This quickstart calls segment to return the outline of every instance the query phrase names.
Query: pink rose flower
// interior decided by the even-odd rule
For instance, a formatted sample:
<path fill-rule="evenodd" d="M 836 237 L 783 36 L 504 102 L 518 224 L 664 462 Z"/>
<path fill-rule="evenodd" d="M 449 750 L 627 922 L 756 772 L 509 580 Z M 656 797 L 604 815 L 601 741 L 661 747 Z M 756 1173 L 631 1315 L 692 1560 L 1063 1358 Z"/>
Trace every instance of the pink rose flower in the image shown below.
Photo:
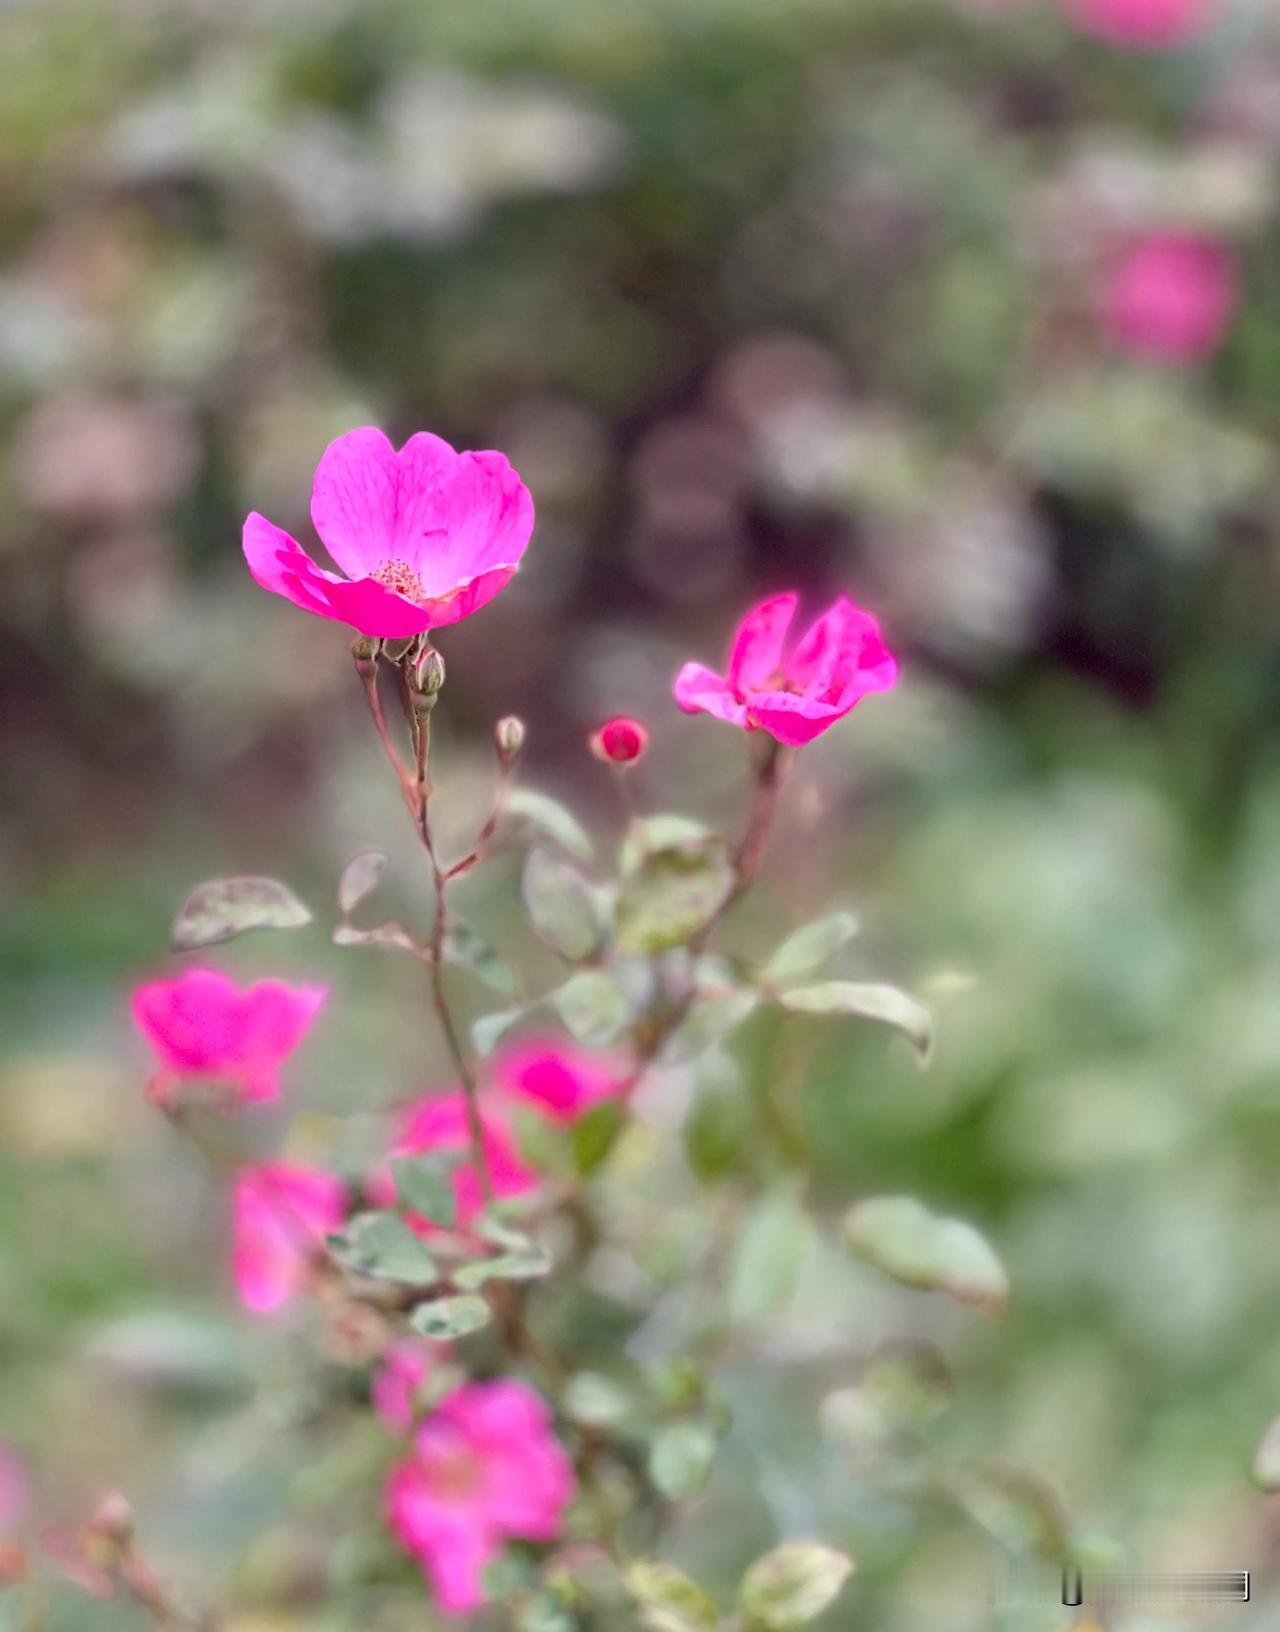
<path fill-rule="evenodd" d="M 346 578 L 319 567 L 295 540 L 256 512 L 248 515 L 243 532 L 243 549 L 253 578 L 264 588 L 317 615 L 349 624 L 368 637 L 402 638 L 453 623 L 474 613 L 500 592 L 518 568 L 535 520 L 531 496 L 504 456 L 496 452 L 459 452 L 431 433 L 415 433 L 398 453 L 379 429 L 361 427 L 332 442 L 320 460 L 314 481 L 310 513 L 318 535 Z"/>
<path fill-rule="evenodd" d="M 704 712 L 748 730 L 763 729 L 785 746 L 808 743 L 845 715 L 868 693 L 888 690 L 897 682 L 898 664 L 886 647 L 874 617 L 843 596 L 810 625 L 788 656 L 783 653 L 799 597 L 784 593 L 758 604 L 742 620 L 731 649 L 726 677 L 718 675 L 701 664 L 688 663 L 679 671 L 674 688 L 675 700 L 686 713 Z"/>
<path fill-rule="evenodd" d="M 385 1353 L 371 1383 L 371 1398 L 376 1413 L 383 1423 L 397 1432 L 406 1433 L 411 1429 L 418 1414 L 417 1397 L 419 1389 L 436 1364 L 450 1353 L 448 1345 L 417 1338 L 407 1338 L 393 1344 Z"/>
<path fill-rule="evenodd" d="M 1208 27 L 1217 0 L 1065 0 L 1066 12 L 1082 31 L 1109 43 L 1139 49 L 1164 49 L 1178 46 Z"/>
<path fill-rule="evenodd" d="M 161 1105 L 173 1104 L 175 1085 L 182 1079 L 214 1080 L 232 1084 L 236 1103 L 274 1100 L 279 1096 L 279 1067 L 304 1039 L 326 998 L 328 987 L 317 985 L 294 987 L 278 980 L 261 981 L 241 991 L 227 975 L 207 968 L 189 968 L 179 977 L 148 982 L 134 992 L 131 1006 L 136 1025 L 161 1062 L 148 1085 L 148 1094 Z"/>
<path fill-rule="evenodd" d="M 412 1456 L 394 1467 L 387 1486 L 388 1520 L 395 1536 L 420 1562 L 444 1611 L 455 1614 L 470 1612 L 485 1602 L 481 1576 L 508 1538 L 540 1542 L 555 1541 L 561 1530 L 564 1510 L 576 1491 L 571 1461 L 553 1435 L 550 1412 L 539 1396 L 523 1381 L 501 1380 L 464 1384 L 447 1397 L 417 1431 Z"/>
<path fill-rule="evenodd" d="M 1219 347 L 1231 324 L 1239 298 L 1238 276 L 1234 258 L 1228 248 L 1216 240 L 1187 234 L 1160 233 L 1133 244 L 1112 269 L 1101 293 L 1101 319 L 1113 344 L 1124 351 L 1177 365 L 1205 360 Z"/>
<path fill-rule="evenodd" d="M 471 1147 L 465 1099 L 460 1092 L 423 1099 L 408 1109 L 393 1148 L 394 1155 L 436 1151 L 466 1151 Z M 491 1109 L 482 1113 L 483 1143 L 495 1199 L 504 1199 L 527 1193 L 537 1187 L 539 1176 L 525 1165 L 507 1128 Z M 459 1227 L 465 1228 L 483 1208 L 483 1194 L 479 1176 L 471 1162 L 462 1162 L 451 1173 Z M 389 1171 L 383 1170 L 373 1176 L 368 1186 L 371 1198 L 380 1206 L 392 1206 L 395 1196 L 394 1182 Z M 406 1220 L 425 1233 L 436 1227 L 417 1215 L 406 1213 Z"/>
<path fill-rule="evenodd" d="M 275 1311 L 305 1286 L 311 1261 L 327 1234 L 341 1228 L 347 1212 L 344 1187 L 336 1177 L 322 1170 L 281 1163 L 272 1163 L 241 1169 L 234 1191 L 233 1254 L 234 1274 L 242 1302 L 255 1314 Z"/>
<path fill-rule="evenodd" d="M 639 760 L 647 751 L 650 739 L 648 729 L 640 722 L 631 717 L 619 716 L 606 721 L 589 739 L 590 750 L 599 761 L 617 766 L 627 766 Z"/>
<path fill-rule="evenodd" d="M 625 1086 L 625 1074 L 612 1057 L 587 1051 L 561 1039 L 533 1039 L 507 1047 L 495 1062 L 495 1081 L 502 1090 L 531 1102 L 551 1120 L 572 1122 L 601 1101 L 618 1095 Z"/>

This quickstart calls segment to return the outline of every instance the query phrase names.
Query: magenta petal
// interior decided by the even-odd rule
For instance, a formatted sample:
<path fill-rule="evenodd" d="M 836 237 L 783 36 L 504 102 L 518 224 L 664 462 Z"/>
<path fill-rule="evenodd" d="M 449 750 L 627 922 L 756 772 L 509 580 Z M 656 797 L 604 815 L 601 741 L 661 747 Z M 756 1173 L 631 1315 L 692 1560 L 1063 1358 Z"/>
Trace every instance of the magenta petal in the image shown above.
<path fill-rule="evenodd" d="M 321 458 L 314 478 L 311 513 L 318 534 L 335 561 L 352 580 L 370 576 L 386 561 L 400 561 L 418 570 L 422 539 L 437 528 L 438 496 L 459 457 L 446 441 L 429 433 L 417 433 L 398 454 L 381 429 L 363 426 L 331 441 Z"/>
<path fill-rule="evenodd" d="M 459 585 L 449 594 L 429 600 L 423 609 L 430 617 L 430 628 L 444 627 L 469 616 L 493 599 L 504 588 L 516 571 L 515 565 L 490 569 Z"/>
<path fill-rule="evenodd" d="M 750 728 L 745 705 L 739 700 L 726 680 L 701 664 L 690 662 L 682 667 L 674 682 L 673 695 L 680 708 L 687 713 L 707 712 L 729 723 Z"/>
<path fill-rule="evenodd" d="M 260 586 L 319 616 L 346 623 L 369 637 L 397 639 L 420 633 L 433 626 L 433 611 L 409 600 L 381 584 L 367 578 L 351 582 L 319 567 L 292 537 L 256 513 L 251 513 L 244 526 L 243 548 L 251 573 Z"/>
<path fill-rule="evenodd" d="M 339 1229 L 344 1217 L 344 1193 L 341 1183 L 325 1171 L 275 1163 L 243 1170 L 236 1184 L 234 1200 L 234 1275 L 243 1302 L 254 1313 L 268 1313 L 283 1305 L 299 1287 L 308 1257 L 327 1231 Z"/>
<path fill-rule="evenodd" d="M 737 630 L 731 651 L 727 679 L 738 693 L 768 685 L 781 670 L 784 644 L 799 598 L 791 592 L 766 599 L 747 613 Z"/>
<path fill-rule="evenodd" d="M 426 595 L 433 598 L 457 593 L 458 588 L 496 569 L 506 569 L 507 580 L 520 562 L 534 527 L 534 509 L 530 494 L 504 455 L 493 450 L 458 454 L 440 489 L 432 495 L 431 519 L 424 532 L 417 558 L 407 558 L 420 574 Z"/>
<path fill-rule="evenodd" d="M 897 680 L 898 665 L 886 646 L 876 619 L 843 595 L 805 633 L 785 668 L 788 687 L 826 702 L 851 705 L 866 693 L 890 689 Z"/>
<path fill-rule="evenodd" d="M 852 706 L 834 706 L 817 702 L 811 698 L 785 693 L 758 693 L 751 701 L 748 711 L 753 725 L 762 729 L 784 746 L 802 746 L 822 734 L 846 714 Z"/>

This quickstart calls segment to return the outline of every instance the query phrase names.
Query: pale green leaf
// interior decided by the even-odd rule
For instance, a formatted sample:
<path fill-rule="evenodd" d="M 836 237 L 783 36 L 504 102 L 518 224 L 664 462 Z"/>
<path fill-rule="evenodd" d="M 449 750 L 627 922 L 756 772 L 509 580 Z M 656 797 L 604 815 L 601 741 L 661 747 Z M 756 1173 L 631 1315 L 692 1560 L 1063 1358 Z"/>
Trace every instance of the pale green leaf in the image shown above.
<path fill-rule="evenodd" d="M 416 1332 L 433 1339 L 444 1340 L 465 1336 L 480 1329 L 488 1323 L 491 1317 L 489 1306 L 482 1297 L 472 1294 L 462 1294 L 432 1300 L 418 1305 L 410 1314 L 410 1324 Z"/>
<path fill-rule="evenodd" d="M 353 1217 L 341 1231 L 327 1236 L 332 1255 L 345 1267 L 361 1275 L 413 1285 L 430 1285 L 439 1278 L 436 1265 L 419 1237 L 395 1214 L 383 1211 L 371 1211 Z"/>
<path fill-rule="evenodd" d="M 339 906 L 344 915 L 349 915 L 379 886 L 387 866 L 388 858 L 384 852 L 372 850 L 358 854 L 348 863 L 341 876 L 338 887 Z"/>
<path fill-rule="evenodd" d="M 446 962 L 468 969 L 489 986 L 508 995 L 515 995 L 518 989 L 516 980 L 512 970 L 486 939 L 464 922 L 453 921 L 445 934 L 443 944 L 443 955 Z"/>
<path fill-rule="evenodd" d="M 456 1152 L 436 1151 L 424 1153 L 391 1156 L 390 1166 L 398 1204 L 445 1228 L 453 1227 L 456 1215 L 456 1198 L 451 1177 L 460 1160 Z"/>
<path fill-rule="evenodd" d="M 571 812 L 557 801 L 544 794 L 525 788 L 515 788 L 508 793 L 504 807 L 507 815 L 520 819 L 552 839 L 563 849 L 583 861 L 591 862 L 594 855 L 594 846 L 588 834 Z"/>
<path fill-rule="evenodd" d="M 793 1185 L 780 1185 L 756 1207 L 737 1237 L 730 1266 L 728 1298 L 731 1318 L 738 1324 L 767 1320 L 777 1314 L 794 1296 L 814 1244 L 814 1232 Z"/>
<path fill-rule="evenodd" d="M 762 984 L 779 985 L 799 979 L 821 967 L 857 933 L 858 925 L 856 917 L 848 911 L 837 911 L 805 925 L 784 940 L 767 961 L 759 974 Z"/>
<path fill-rule="evenodd" d="M 240 876 L 206 882 L 191 892 L 181 906 L 173 928 L 172 945 L 175 951 L 191 950 L 225 941 L 251 930 L 264 928 L 283 929 L 299 927 L 311 921 L 311 912 L 285 885 L 274 879 L 255 876 Z"/>
<path fill-rule="evenodd" d="M 399 921 L 389 920 L 367 929 L 345 922 L 338 924 L 335 928 L 332 937 L 334 944 L 341 946 L 371 946 L 379 948 L 403 951 L 417 955 L 422 951 L 410 932 Z"/>
<path fill-rule="evenodd" d="M 472 1043 L 478 1055 L 485 1056 L 491 1054 L 506 1033 L 529 1012 L 525 1006 L 517 1006 L 480 1016 L 472 1023 L 471 1030 Z"/>
<path fill-rule="evenodd" d="M 692 838 L 643 854 L 623 880 L 616 908 L 617 939 L 626 951 L 650 954 L 685 945 L 714 919 L 729 899 L 737 876 L 725 842 L 712 834 Z"/>
<path fill-rule="evenodd" d="M 607 915 L 601 895 L 572 863 L 541 849 L 534 849 L 527 859 L 522 880 L 522 895 L 533 926 L 541 939 L 555 951 L 571 962 L 580 962 L 592 957 L 604 941 L 608 927 Z"/>
<path fill-rule="evenodd" d="M 551 1256 L 544 1248 L 530 1241 L 525 1249 L 499 1254 L 464 1265 L 455 1272 L 453 1278 L 456 1284 L 465 1290 L 474 1291 L 493 1280 L 525 1281 L 540 1278 L 548 1274 L 553 1266 Z"/>
<path fill-rule="evenodd" d="M 934 1214 L 911 1197 L 886 1197 L 862 1201 L 847 1214 L 843 1228 L 846 1243 L 855 1254 L 904 1284 L 920 1289 L 940 1291 L 992 1313 L 1000 1311 L 1007 1301 L 1009 1289 L 1006 1271 L 985 1238 L 967 1222 Z"/>
<path fill-rule="evenodd" d="M 853 1571 L 854 1564 L 846 1555 L 818 1543 L 794 1542 L 778 1546 L 751 1565 L 743 1579 L 739 1600 L 745 1632 L 791 1632 L 816 1618 L 832 1604 Z"/>
<path fill-rule="evenodd" d="M 654 1487 L 669 1500 L 685 1500 L 701 1491 L 709 1475 L 717 1447 L 717 1436 L 707 1424 L 696 1422 L 677 1422 L 660 1427 L 649 1446 L 648 1471 Z"/>
<path fill-rule="evenodd" d="M 673 1566 L 659 1561 L 635 1561 L 626 1568 L 624 1580 L 645 1632 L 714 1632 L 718 1624 L 718 1615 L 714 1604 L 702 1588 Z"/>
<path fill-rule="evenodd" d="M 904 1034 L 913 1045 L 922 1063 L 928 1058 L 933 1042 L 933 1025 L 929 1011 L 915 999 L 895 987 L 884 984 L 833 980 L 781 991 L 777 996 L 783 1007 L 792 1012 L 819 1015 L 847 1015 L 887 1024 Z"/>
<path fill-rule="evenodd" d="M 630 1021 L 630 1009 L 625 995 L 615 980 L 605 971 L 585 970 L 577 973 L 550 995 L 550 1000 L 564 1024 L 579 1042 L 590 1048 L 604 1047 L 617 1040 Z"/>

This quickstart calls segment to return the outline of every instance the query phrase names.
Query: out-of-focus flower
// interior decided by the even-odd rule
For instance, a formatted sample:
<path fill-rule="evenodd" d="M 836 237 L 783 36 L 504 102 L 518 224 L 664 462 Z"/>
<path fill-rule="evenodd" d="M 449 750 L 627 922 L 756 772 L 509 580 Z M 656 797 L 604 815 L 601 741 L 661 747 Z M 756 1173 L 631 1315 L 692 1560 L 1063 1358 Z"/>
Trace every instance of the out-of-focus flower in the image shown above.
<path fill-rule="evenodd" d="M 521 1381 L 503 1379 L 460 1386 L 425 1420 L 415 1437 L 413 1454 L 393 1468 L 386 1491 L 389 1524 L 401 1544 L 420 1561 L 443 1611 L 464 1614 L 483 1604 L 482 1572 L 508 1538 L 548 1542 L 559 1536 L 565 1508 L 575 1493 L 573 1466 L 554 1435 L 549 1410 L 537 1394 Z"/>
<path fill-rule="evenodd" d="M 8 1444 L 0 1442 L 0 1538 L 11 1537 L 23 1526 L 28 1513 L 31 1496 L 30 1476 L 25 1460 Z"/>
<path fill-rule="evenodd" d="M 460 1092 L 424 1099 L 409 1108 L 393 1148 L 395 1155 L 439 1151 L 467 1151 L 471 1143 L 465 1098 Z M 505 1124 L 490 1109 L 481 1113 L 484 1149 L 495 1199 L 504 1199 L 527 1193 L 538 1185 L 537 1175 L 525 1165 Z M 465 1226 L 473 1220 L 483 1205 L 483 1192 L 478 1173 L 470 1162 L 462 1162 L 451 1173 L 459 1226 Z M 374 1174 L 368 1186 L 372 1198 L 383 1206 L 394 1200 L 394 1183 L 387 1171 Z M 420 1229 L 431 1230 L 429 1221 L 407 1213 L 408 1220 Z"/>
<path fill-rule="evenodd" d="M 305 1285 L 310 1260 L 326 1234 L 340 1228 L 345 1218 L 345 1191 L 340 1181 L 327 1171 L 283 1163 L 269 1163 L 243 1169 L 237 1179 L 234 1196 L 234 1274 L 242 1302 L 254 1313 L 268 1313 L 280 1307 Z"/>
<path fill-rule="evenodd" d="M 47 398 L 34 408 L 16 433 L 13 456 L 16 479 L 25 498 L 34 507 L 74 522 L 130 515 L 171 504 L 188 488 L 196 469 L 199 447 L 190 409 L 177 399 L 132 400 L 70 394 Z"/>
<path fill-rule="evenodd" d="M 386 1352 L 371 1382 L 371 1397 L 375 1411 L 382 1422 L 395 1431 L 409 1432 L 418 1414 L 417 1399 L 418 1391 L 438 1360 L 449 1353 L 447 1346 L 418 1338 L 408 1338 L 393 1344 Z"/>
<path fill-rule="evenodd" d="M 317 615 L 352 625 L 369 637 L 402 638 L 464 619 L 497 595 L 515 573 L 532 531 L 535 511 L 528 491 L 502 453 L 459 452 L 431 433 L 417 432 L 398 453 L 379 429 L 361 427 L 329 444 L 314 477 L 311 512 L 318 535 L 347 578 L 320 568 L 291 536 L 254 511 L 246 520 L 242 542 L 251 573 L 260 585 Z"/>
<path fill-rule="evenodd" d="M 587 1051 L 563 1039 L 532 1039 L 512 1045 L 500 1054 L 495 1065 L 495 1081 L 505 1091 L 533 1103 L 545 1116 L 558 1121 L 572 1122 L 601 1101 L 619 1095 L 625 1084 L 625 1074 L 610 1056 Z"/>
<path fill-rule="evenodd" d="M 704 712 L 748 730 L 763 729 L 785 746 L 808 743 L 845 715 L 868 693 L 888 690 L 897 682 L 898 664 L 885 645 L 875 618 L 843 595 L 809 627 L 788 656 L 784 648 L 799 598 L 789 592 L 759 603 L 742 621 L 731 649 L 727 675 L 720 676 L 699 663 L 686 663 L 676 678 L 673 695 L 686 713 Z"/>
<path fill-rule="evenodd" d="M 648 749 L 650 737 L 647 728 L 636 719 L 625 716 L 616 716 L 605 722 L 589 739 L 591 751 L 598 760 L 617 766 L 627 766 L 640 759 Z"/>
<path fill-rule="evenodd" d="M 1211 21 L 1217 0 L 1064 0 L 1067 15 L 1085 32 L 1110 43 L 1140 49 L 1161 49 L 1177 46 L 1203 31 Z"/>
<path fill-rule="evenodd" d="M 163 1106 L 172 1104 L 177 1083 L 186 1078 L 230 1083 L 237 1104 L 274 1100 L 279 1096 L 279 1067 L 301 1044 L 326 998 L 328 987 L 319 985 L 293 986 L 275 979 L 255 983 L 242 991 L 226 974 L 210 969 L 192 967 L 176 978 L 147 982 L 133 993 L 132 1012 L 138 1028 L 161 1062 L 148 1085 L 148 1095 Z"/>
<path fill-rule="evenodd" d="M 1169 363 L 1193 363 L 1207 358 L 1219 347 L 1232 321 L 1239 298 L 1238 272 L 1232 252 L 1219 240 L 1190 234 L 1162 233 L 1147 237 L 1131 247 L 1111 270 L 1101 293 L 1101 317 L 1112 342 L 1120 349 Z"/>

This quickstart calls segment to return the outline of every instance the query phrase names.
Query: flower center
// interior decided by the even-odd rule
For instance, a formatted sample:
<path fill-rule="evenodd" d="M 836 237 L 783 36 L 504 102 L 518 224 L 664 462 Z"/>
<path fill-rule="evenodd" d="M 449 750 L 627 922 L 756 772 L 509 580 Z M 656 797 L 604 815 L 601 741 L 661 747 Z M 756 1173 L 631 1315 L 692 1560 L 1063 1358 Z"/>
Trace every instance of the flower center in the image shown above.
<path fill-rule="evenodd" d="M 431 1487 L 436 1496 L 446 1501 L 465 1501 L 475 1495 L 483 1482 L 485 1470 L 481 1459 L 468 1447 L 460 1446 L 446 1450 L 438 1450 L 429 1458 L 429 1479 Z"/>
<path fill-rule="evenodd" d="M 380 564 L 370 576 L 376 581 L 417 603 L 423 603 L 426 598 L 421 580 L 417 573 L 403 561 L 390 559 Z"/>

